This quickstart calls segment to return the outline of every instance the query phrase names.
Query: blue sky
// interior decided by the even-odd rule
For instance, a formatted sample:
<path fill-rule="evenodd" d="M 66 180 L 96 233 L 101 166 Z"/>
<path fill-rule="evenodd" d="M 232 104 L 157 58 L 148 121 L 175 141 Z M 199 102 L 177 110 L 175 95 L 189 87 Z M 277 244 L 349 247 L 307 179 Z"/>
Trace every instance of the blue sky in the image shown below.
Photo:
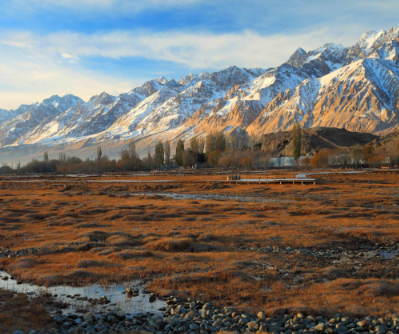
<path fill-rule="evenodd" d="M 331 1 L 301 0 L 211 0 L 50 0 L 2 0 L 0 6 L 0 108 L 10 109 L 17 108 L 20 104 L 36 102 L 54 94 L 63 95 L 69 92 L 88 100 L 91 96 L 105 91 L 115 95 L 127 91 L 151 79 L 161 76 L 178 79 L 186 74 L 220 70 L 231 65 L 268 68 L 280 65 L 299 47 L 310 50 L 329 42 L 351 45 L 368 29 L 380 30 L 398 26 L 399 1 L 395 0 L 370 0 Z"/>

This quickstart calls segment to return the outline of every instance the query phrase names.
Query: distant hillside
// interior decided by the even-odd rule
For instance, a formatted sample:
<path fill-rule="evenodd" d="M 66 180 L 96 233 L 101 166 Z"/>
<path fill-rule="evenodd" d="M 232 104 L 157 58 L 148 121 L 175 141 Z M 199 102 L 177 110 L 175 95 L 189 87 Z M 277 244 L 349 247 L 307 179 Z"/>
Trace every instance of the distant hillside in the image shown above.
<path fill-rule="evenodd" d="M 378 140 L 378 136 L 368 133 L 351 132 L 344 129 L 319 127 L 302 130 L 302 155 L 312 155 L 325 148 L 332 149 L 344 149 L 358 144 L 362 146 L 372 142 Z M 263 137 L 263 143 L 262 150 L 273 151 L 273 156 L 277 157 L 282 156 L 293 156 L 292 137 L 291 131 L 284 131 L 275 133 L 265 134 Z"/>
<path fill-rule="evenodd" d="M 372 144 L 376 153 L 386 156 L 397 157 L 399 157 L 399 130 L 395 131 L 380 137 L 376 139 L 372 142 Z"/>

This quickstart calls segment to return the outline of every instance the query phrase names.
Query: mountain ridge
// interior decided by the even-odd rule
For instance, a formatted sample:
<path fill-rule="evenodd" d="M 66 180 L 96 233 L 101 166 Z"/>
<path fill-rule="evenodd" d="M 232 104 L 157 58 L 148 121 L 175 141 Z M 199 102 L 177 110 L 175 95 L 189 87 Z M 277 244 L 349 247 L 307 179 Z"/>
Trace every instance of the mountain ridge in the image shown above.
<path fill-rule="evenodd" d="M 47 147 L 63 147 L 81 142 L 87 147 L 111 141 L 121 145 L 132 137 L 139 142 L 138 149 L 143 152 L 155 145 L 156 141 L 168 139 L 174 144 L 180 138 L 187 140 L 196 135 L 203 136 L 210 131 L 223 131 L 228 134 L 234 131 L 261 134 L 288 130 L 297 121 L 305 128 L 322 126 L 344 128 L 352 131 L 386 133 L 399 127 L 399 29 L 393 28 L 388 31 L 366 31 L 355 45 L 345 47 L 339 44 L 327 43 L 319 48 L 309 51 L 299 48 L 280 66 L 267 69 L 248 69 L 235 66 L 213 73 L 188 74 L 177 81 L 161 76 L 118 96 L 113 96 L 104 92 L 91 98 L 86 102 L 75 96 L 68 94 L 62 97 L 56 95 L 32 105 L 22 105 L 14 111 L 0 110 L 0 147 L 32 145 Z"/>

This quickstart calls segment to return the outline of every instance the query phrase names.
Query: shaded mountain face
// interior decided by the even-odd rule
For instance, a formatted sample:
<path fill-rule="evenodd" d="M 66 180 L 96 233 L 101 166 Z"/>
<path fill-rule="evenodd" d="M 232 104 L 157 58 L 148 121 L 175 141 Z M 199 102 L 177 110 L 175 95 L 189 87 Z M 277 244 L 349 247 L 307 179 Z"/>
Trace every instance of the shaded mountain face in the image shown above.
<path fill-rule="evenodd" d="M 334 128 L 327 128 L 318 127 L 314 128 L 306 129 L 302 131 L 302 154 L 307 155 L 313 155 L 323 149 L 345 149 L 359 144 L 362 146 L 371 143 L 380 138 L 377 136 L 369 133 L 351 132 L 344 129 Z M 264 135 L 262 149 L 266 151 L 272 152 L 274 156 L 293 156 L 292 134 L 291 131 L 281 131 L 283 132 L 272 133 Z"/>
<path fill-rule="evenodd" d="M 367 31 L 355 45 L 347 47 L 330 43 L 311 51 L 298 48 L 285 63 L 275 68 L 265 69 L 254 68 L 248 69 L 232 66 L 224 70 L 211 73 L 190 74 L 177 81 L 163 77 L 149 81 L 129 92 L 116 96 L 105 93 L 94 96 L 86 103 L 72 94 L 61 97 L 55 95 L 39 104 L 24 105 L 13 111 L 0 110 L 0 146 L 15 145 L 70 145 L 82 142 L 85 146 L 108 142 L 125 142 L 133 137 L 138 140 L 138 150 L 146 151 L 159 140 L 170 139 L 174 143 L 180 138 L 187 140 L 196 135 L 202 136 L 211 131 L 223 131 L 227 133 L 238 131 L 260 134 L 290 130 L 294 122 L 299 122 L 303 128 L 322 127 L 335 127 L 362 132 L 385 133 L 398 128 L 399 60 L 399 29 L 393 28 L 388 31 Z"/>
<path fill-rule="evenodd" d="M 10 110 L 0 109 L 0 124 L 5 122 L 6 121 L 19 115 L 16 111 Z"/>

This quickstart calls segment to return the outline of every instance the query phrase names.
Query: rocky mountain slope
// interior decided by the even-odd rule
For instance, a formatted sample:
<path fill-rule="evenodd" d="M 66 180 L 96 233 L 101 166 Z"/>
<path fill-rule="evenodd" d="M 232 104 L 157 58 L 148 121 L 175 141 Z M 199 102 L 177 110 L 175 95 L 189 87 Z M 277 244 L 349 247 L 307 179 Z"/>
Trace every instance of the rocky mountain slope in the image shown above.
<path fill-rule="evenodd" d="M 0 124 L 0 146 L 15 145 L 23 144 L 23 138 L 31 135 L 31 131 L 38 126 L 44 127 L 47 124 L 55 117 L 75 106 L 83 102 L 83 100 L 78 97 L 68 94 L 62 97 L 55 95 L 50 98 L 46 99 L 40 104 L 36 103 L 29 106 L 27 105 L 23 105 L 14 112 L 19 115 Z"/>
<path fill-rule="evenodd" d="M 189 74 L 178 81 L 168 80 L 164 77 L 149 81 L 127 93 L 115 97 L 105 93 L 93 97 L 86 103 L 76 96 L 68 95 L 63 97 L 55 96 L 33 105 L 24 105 L 13 111 L 0 110 L 0 147 L 25 148 L 29 145 L 36 148 L 66 150 L 74 148 L 78 153 L 100 143 L 116 157 L 130 138 L 135 138 L 139 151 L 143 154 L 159 140 L 169 139 L 173 146 L 179 137 L 187 140 L 195 135 L 202 136 L 211 131 L 223 131 L 227 133 L 238 131 L 260 134 L 289 130 L 296 121 L 305 128 L 320 127 L 337 127 L 353 131 L 383 134 L 398 128 L 399 118 L 399 29 L 393 28 L 388 31 L 367 31 L 355 45 L 346 47 L 329 43 L 315 50 L 306 51 L 299 47 L 285 63 L 272 69 L 248 69 L 232 66 L 222 71 L 211 73 Z"/>
<path fill-rule="evenodd" d="M 289 129 L 296 122 L 300 123 L 303 128 L 316 127 L 334 127 L 343 128 L 353 131 L 377 133 L 393 129 L 399 122 L 399 61 L 392 59 L 399 49 L 399 42 L 393 41 L 384 44 L 382 48 L 378 50 L 369 57 L 355 62 L 320 78 L 304 80 L 299 86 L 281 93 L 267 105 L 259 116 L 248 128 L 248 132 L 261 133 L 268 133 Z"/>

